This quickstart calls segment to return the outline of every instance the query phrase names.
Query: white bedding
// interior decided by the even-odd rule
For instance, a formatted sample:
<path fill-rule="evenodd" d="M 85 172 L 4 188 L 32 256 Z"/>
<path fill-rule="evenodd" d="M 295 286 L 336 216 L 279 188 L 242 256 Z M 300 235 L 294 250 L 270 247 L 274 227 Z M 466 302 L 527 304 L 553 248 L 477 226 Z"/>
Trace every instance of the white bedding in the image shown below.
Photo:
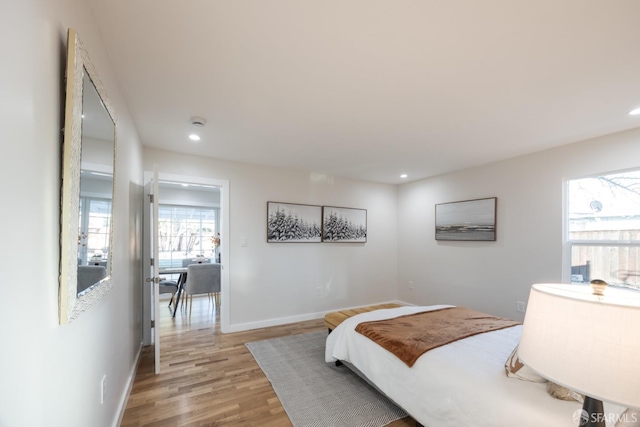
<path fill-rule="evenodd" d="M 439 305 L 424 307 L 405 307 L 372 311 L 354 316 L 341 323 L 327 338 L 325 360 L 330 363 L 339 360 L 351 363 L 382 391 L 404 409 L 416 420 L 427 427 L 453 427 L 526 426 L 575 427 L 573 417 L 576 410 L 580 411 L 581 403 L 557 400 L 547 394 L 545 384 L 522 381 L 505 375 L 504 365 L 511 352 L 517 344 L 521 333 L 521 325 L 474 336 L 428 351 L 410 368 L 394 355 L 364 336 L 354 331 L 357 324 L 364 321 L 378 320 L 451 306 Z M 618 414 L 625 409 L 605 403 L 605 413 Z M 608 427 L 614 427 L 613 423 L 607 423 Z"/>

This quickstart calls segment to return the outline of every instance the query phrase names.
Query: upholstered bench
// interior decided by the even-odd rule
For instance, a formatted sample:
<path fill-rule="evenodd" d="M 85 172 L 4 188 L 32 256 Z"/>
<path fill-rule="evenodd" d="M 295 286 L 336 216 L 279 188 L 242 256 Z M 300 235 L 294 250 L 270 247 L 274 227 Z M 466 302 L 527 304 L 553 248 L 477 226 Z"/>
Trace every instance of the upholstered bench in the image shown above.
<path fill-rule="evenodd" d="M 387 304 L 382 304 L 357 308 L 343 310 L 329 313 L 325 315 L 324 320 L 325 326 L 329 329 L 329 333 L 334 329 L 341 323 L 345 320 L 357 314 L 368 312 L 379 309 L 394 308 L 401 307 L 401 304 L 391 303 L 385 303 Z"/>

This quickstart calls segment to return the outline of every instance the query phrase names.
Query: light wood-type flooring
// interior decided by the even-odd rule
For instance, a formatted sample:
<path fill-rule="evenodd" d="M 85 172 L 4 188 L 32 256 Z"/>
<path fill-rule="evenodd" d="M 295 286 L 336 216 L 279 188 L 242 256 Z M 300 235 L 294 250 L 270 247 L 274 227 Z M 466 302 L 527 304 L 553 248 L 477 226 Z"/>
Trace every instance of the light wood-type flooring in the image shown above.
<path fill-rule="evenodd" d="M 221 334 L 219 326 L 219 313 L 206 297 L 195 297 L 191 316 L 186 312 L 179 311 L 175 319 L 171 317 L 165 301 L 161 299 L 160 322 L 161 344 L 161 374 L 154 375 L 152 346 L 144 348 L 122 422 L 121 427 L 148 426 L 208 426 L 287 427 L 291 424 L 268 380 L 243 343 L 325 329 L 321 319 L 280 326 L 230 334 Z M 388 425 L 394 427 L 415 427 L 415 421 L 407 418 Z"/>

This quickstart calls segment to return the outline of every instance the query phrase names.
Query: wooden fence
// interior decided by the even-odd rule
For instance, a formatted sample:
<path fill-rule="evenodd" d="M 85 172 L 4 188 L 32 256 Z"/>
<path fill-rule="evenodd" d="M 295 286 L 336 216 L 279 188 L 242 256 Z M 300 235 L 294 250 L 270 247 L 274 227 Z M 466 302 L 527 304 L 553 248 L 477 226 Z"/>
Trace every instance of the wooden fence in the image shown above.
<path fill-rule="evenodd" d="M 572 265 L 574 270 L 580 266 L 586 266 L 588 261 L 590 280 L 597 279 L 604 280 L 611 284 L 640 286 L 640 243 L 636 246 L 584 246 L 574 245 L 572 252 Z M 623 230 L 621 231 L 583 231 L 570 233 L 570 239 L 575 240 L 611 240 L 640 242 L 640 235 L 640 230 Z"/>

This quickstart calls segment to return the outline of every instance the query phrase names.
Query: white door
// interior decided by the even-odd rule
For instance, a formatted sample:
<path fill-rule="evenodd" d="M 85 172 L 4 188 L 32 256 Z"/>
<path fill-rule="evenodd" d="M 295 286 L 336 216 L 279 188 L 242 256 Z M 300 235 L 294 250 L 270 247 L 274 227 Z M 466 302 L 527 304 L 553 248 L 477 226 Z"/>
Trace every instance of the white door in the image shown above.
<path fill-rule="evenodd" d="M 144 325 L 144 331 L 143 335 L 150 335 L 151 344 L 154 348 L 154 352 L 155 374 L 160 373 L 160 352 L 159 297 L 159 285 L 160 279 L 158 271 L 159 258 L 158 231 L 158 200 L 159 196 L 158 185 L 158 175 L 157 168 L 154 166 L 153 177 L 145 185 L 145 217 L 147 224 L 145 225 L 144 242 L 144 270 L 146 274 L 145 287 L 143 294 L 147 297 L 143 299 L 143 304 L 150 306 L 150 310 L 142 310 L 148 314 L 148 319 L 143 319 Z"/>

